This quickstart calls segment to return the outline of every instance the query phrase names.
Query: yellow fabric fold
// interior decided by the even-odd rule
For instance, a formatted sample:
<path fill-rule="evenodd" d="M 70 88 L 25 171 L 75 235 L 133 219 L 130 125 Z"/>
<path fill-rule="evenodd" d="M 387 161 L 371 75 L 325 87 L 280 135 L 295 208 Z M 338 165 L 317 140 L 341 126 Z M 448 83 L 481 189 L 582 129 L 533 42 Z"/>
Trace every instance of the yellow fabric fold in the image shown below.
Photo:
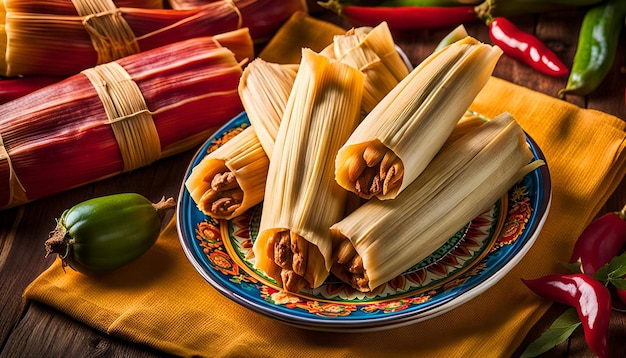
<path fill-rule="evenodd" d="M 583 109 L 563 101 L 492 77 L 472 106 L 473 110 L 492 117 L 504 111 L 510 112 L 536 141 L 545 154 L 553 182 L 552 206 L 543 230 L 534 245 L 520 263 L 500 281 L 481 295 L 447 313 L 416 324 L 379 332 L 353 334 L 315 332 L 291 327 L 242 307 L 221 294 L 205 281 L 186 258 L 178 238 L 174 220 L 168 223 L 154 247 L 139 259 L 119 271 L 96 280 L 69 270 L 63 271 L 59 259 L 24 291 L 25 299 L 43 302 L 94 328 L 120 338 L 139 343 L 179 356 L 236 357 L 376 357 L 380 356 L 411 357 L 508 357 L 549 306 L 523 285 L 520 279 L 562 271 L 559 260 L 566 260 L 577 236 L 593 218 L 626 173 L 626 122 L 601 112 Z M 281 41 L 274 39 L 272 53 L 299 52 L 299 49 L 284 48 Z M 299 28 L 291 24 L 291 32 Z"/>

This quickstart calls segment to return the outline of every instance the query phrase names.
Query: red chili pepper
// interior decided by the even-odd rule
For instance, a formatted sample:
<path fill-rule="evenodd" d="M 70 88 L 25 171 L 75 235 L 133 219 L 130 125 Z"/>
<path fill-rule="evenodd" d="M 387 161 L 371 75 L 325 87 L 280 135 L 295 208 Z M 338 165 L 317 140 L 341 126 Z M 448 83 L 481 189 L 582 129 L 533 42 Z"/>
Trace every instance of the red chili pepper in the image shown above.
<path fill-rule="evenodd" d="M 472 21 L 477 21 L 473 6 L 433 7 L 411 6 L 389 7 L 346 5 L 341 4 L 336 0 L 330 0 L 324 3 L 319 2 L 319 5 L 332 11 L 343 17 L 355 26 L 375 26 L 385 21 L 391 29 L 400 30 L 420 29 L 441 27 L 457 25 Z"/>
<path fill-rule="evenodd" d="M 568 69 L 555 54 L 539 39 L 532 34 L 522 31 L 506 18 L 502 17 L 496 17 L 489 20 L 488 24 L 490 37 L 494 44 L 499 46 L 503 51 L 507 55 L 530 66 L 536 70 L 547 75 L 554 76 L 563 76 L 569 73 Z"/>
<path fill-rule="evenodd" d="M 607 357 L 609 353 L 608 340 L 608 333 L 611 310 L 611 300 L 608 288 L 590 276 L 583 274 L 571 274 L 567 275 L 557 274 L 552 274 L 536 279 L 522 280 L 530 289 L 540 296 L 546 299 L 575 307 L 582 324 L 586 341 L 591 350 L 600 357 Z"/>
<path fill-rule="evenodd" d="M 601 267 L 607 264 L 624 250 L 626 243 L 626 206 L 619 212 L 613 212 L 605 214 L 590 223 L 577 239 L 569 262 L 572 263 L 580 262 L 582 272 L 588 275 L 592 275 L 598 271 Z"/>

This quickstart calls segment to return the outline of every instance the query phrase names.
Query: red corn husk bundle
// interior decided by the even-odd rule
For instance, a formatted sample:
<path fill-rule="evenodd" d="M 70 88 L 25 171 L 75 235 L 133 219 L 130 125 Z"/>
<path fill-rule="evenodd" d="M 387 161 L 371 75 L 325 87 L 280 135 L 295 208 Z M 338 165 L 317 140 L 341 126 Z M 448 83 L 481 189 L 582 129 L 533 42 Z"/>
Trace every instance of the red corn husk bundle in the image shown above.
<path fill-rule="evenodd" d="M 9 77 L 20 75 L 44 75 L 63 76 L 72 75 L 86 68 L 112 61 L 125 56 L 191 38 L 213 35 L 247 27 L 254 41 L 267 39 L 295 12 L 303 9 L 302 2 L 293 0 L 283 1 L 255 0 L 224 0 L 210 2 L 203 6 L 185 10 L 132 8 L 126 7 L 97 9 L 92 13 L 72 16 L 26 12 L 15 12 L 6 9 L 5 26 L 0 27 L 0 75 Z"/>
<path fill-rule="evenodd" d="M 57 82 L 63 79 L 63 77 L 41 76 L 34 77 L 26 77 L 3 79 L 0 80 L 0 105 L 18 98 L 42 88 L 46 86 Z"/>
<path fill-rule="evenodd" d="M 214 37 L 204 37 L 179 42 L 88 69 L 80 73 L 0 106 L 0 208 L 7 208 L 146 165 L 156 160 L 194 147 L 206 139 L 212 131 L 243 110 L 237 91 L 242 65 L 230 50 L 221 46 Z M 238 37 L 252 49 L 253 44 L 248 32 L 243 29 L 219 37 Z"/>
<path fill-rule="evenodd" d="M 87 7 L 90 0 L 71 1 L 73 0 L 31 0 L 27 1 L 21 0 L 5 0 L 0 3 L 0 12 L 5 13 L 11 12 L 32 13 L 64 15 L 78 15 L 75 3 L 79 4 L 84 2 Z M 117 7 L 126 7 L 143 8 L 162 9 L 164 4 L 162 0 L 104 0 L 110 1 Z"/>
<path fill-rule="evenodd" d="M 169 4 L 173 9 L 180 10 L 195 9 L 217 3 L 225 3 L 229 6 L 235 6 L 241 14 L 242 26 L 249 27 L 252 35 L 255 40 L 268 40 L 289 17 L 294 13 L 300 11 L 307 13 L 308 9 L 306 0 L 283 0 L 279 1 L 273 0 L 228 0 L 224 1 L 220 0 L 169 0 Z"/>

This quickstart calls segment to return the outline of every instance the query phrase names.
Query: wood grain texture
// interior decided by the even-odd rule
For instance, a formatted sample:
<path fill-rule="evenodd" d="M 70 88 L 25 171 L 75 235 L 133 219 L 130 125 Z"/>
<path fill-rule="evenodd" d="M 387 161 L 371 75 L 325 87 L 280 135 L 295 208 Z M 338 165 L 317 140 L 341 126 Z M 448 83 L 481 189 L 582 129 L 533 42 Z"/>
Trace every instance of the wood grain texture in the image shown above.
<path fill-rule="evenodd" d="M 43 242 L 55 225 L 55 220 L 64 209 L 89 198 L 120 192 L 137 192 L 156 202 L 161 196 L 177 197 L 186 168 L 194 153 L 192 150 L 141 169 L 96 183 L 87 185 L 16 208 L 0 211 L 0 357 L 158 357 L 167 355 L 147 348 L 116 339 L 77 322 L 51 308 L 35 303 L 23 307 L 22 292 L 29 283 L 51 264 L 54 258 L 44 258 Z M 534 33 L 551 47 L 570 66 L 576 49 L 578 30 L 584 13 L 581 9 L 562 12 L 520 17 L 511 19 L 523 30 Z M 611 73 L 598 90 L 586 97 L 568 96 L 564 99 L 579 106 L 599 110 L 626 119 L 624 95 L 626 52 L 621 50 L 616 59 Z M 527 66 L 503 55 L 493 75 L 552 96 L 565 86 L 567 78 L 552 78 L 539 74 Z M 430 54 L 437 44 L 451 29 L 413 31 L 397 35 L 396 41 L 415 65 Z M 547 353 L 543 357 L 594 357 L 585 343 L 582 331 L 578 331 L 571 339 Z M 611 348 L 615 356 L 626 356 L 626 314 L 615 313 L 611 323 Z M 565 308 L 555 304 L 526 337 L 515 356 L 519 356 L 526 345 L 540 335 Z M 621 208 L 626 202 L 626 179 L 621 184 L 598 215 Z M 485 24 L 477 22 L 466 26 L 468 33 L 482 41 L 490 42 Z M 347 24 L 333 14 L 317 11 L 315 15 L 348 28 Z M 626 48 L 626 36 L 621 36 L 620 49 Z"/>

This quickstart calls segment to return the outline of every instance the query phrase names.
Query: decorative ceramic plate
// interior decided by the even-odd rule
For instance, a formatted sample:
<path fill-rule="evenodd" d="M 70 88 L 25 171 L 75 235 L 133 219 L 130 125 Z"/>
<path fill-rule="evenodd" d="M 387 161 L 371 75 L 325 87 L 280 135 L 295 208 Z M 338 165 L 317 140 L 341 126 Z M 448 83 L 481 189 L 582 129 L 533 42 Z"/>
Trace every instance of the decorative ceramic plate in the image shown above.
<path fill-rule="evenodd" d="M 477 217 L 468 223 L 435 252 L 384 286 L 374 294 L 357 292 L 331 275 L 321 287 L 296 294 L 285 294 L 274 280 L 255 268 L 251 250 L 258 231 L 262 203 L 233 220 L 216 220 L 200 212 L 184 187 L 184 182 L 203 157 L 250 124 L 244 111 L 209 138 L 196 154 L 189 166 L 181 188 L 177 210 L 177 225 L 182 246 L 188 258 L 200 274 L 217 290 L 234 301 L 252 310 L 283 322 L 303 328 L 330 331 L 374 331 L 418 322 L 443 313 L 477 296 L 493 285 L 515 266 L 533 244 L 546 218 L 551 198 L 551 183 L 547 166 L 543 166 L 530 173 L 512 188 L 508 193 Z M 526 138 L 536 158 L 545 160 L 536 142 Z"/>

